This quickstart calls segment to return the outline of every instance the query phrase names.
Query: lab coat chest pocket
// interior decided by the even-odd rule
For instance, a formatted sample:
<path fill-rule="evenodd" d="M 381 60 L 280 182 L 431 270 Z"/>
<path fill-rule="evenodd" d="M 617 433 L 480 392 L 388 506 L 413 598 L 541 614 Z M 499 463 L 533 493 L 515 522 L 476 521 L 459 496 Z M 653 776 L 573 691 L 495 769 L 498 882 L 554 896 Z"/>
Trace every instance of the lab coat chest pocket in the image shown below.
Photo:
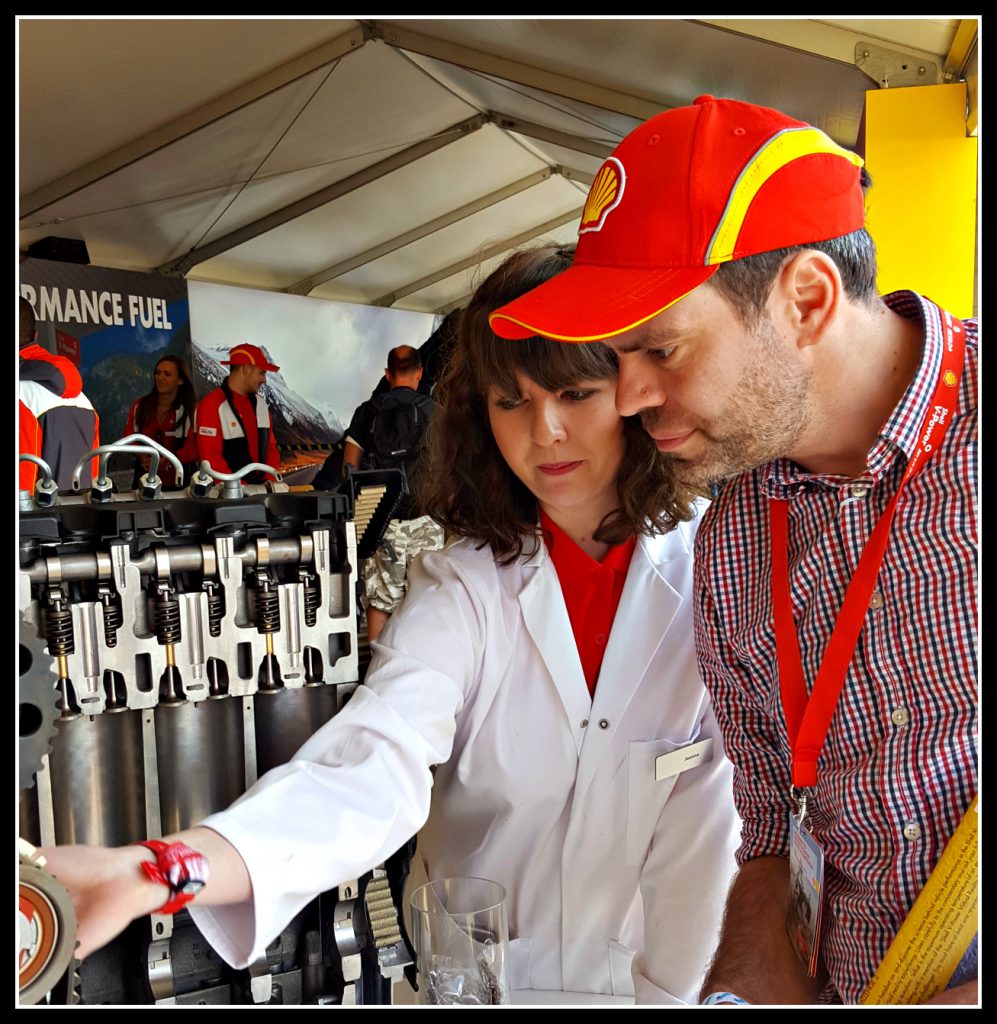
<path fill-rule="evenodd" d="M 677 741 L 666 739 L 630 742 L 628 753 L 628 793 L 626 843 L 627 864 L 640 866 L 645 860 L 661 812 L 679 777 L 678 774 L 659 780 L 655 776 L 655 763 L 657 758 L 695 742 L 698 736 L 693 736 L 688 739 Z"/>

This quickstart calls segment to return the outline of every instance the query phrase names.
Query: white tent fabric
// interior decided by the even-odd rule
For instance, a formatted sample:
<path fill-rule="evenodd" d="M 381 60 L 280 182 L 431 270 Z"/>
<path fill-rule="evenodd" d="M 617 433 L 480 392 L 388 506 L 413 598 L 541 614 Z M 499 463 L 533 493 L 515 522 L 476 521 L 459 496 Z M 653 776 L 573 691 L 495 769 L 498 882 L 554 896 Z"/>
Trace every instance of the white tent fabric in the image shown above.
<path fill-rule="evenodd" d="M 975 22 L 919 18 L 854 22 L 794 20 L 704 22 L 684 19 L 420 19 L 389 21 L 294 19 L 75 19 L 26 17 L 18 20 L 20 250 L 47 236 L 83 239 L 94 265 L 175 274 L 201 280 L 423 311 L 445 311 L 467 298 L 476 280 L 512 247 L 538 238 L 573 239 L 590 179 L 617 142 L 640 120 L 706 92 L 771 105 L 818 125 L 844 146 L 857 145 L 865 91 L 878 85 L 931 83 L 966 74 L 975 96 Z"/>

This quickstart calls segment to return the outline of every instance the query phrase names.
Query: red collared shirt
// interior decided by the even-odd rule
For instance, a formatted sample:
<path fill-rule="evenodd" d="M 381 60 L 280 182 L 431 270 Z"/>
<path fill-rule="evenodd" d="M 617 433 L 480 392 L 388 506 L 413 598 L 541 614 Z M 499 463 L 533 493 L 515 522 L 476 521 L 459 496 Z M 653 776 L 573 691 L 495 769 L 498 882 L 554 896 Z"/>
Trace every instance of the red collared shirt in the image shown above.
<path fill-rule="evenodd" d="M 583 550 L 541 510 L 540 521 L 547 547 L 559 581 L 588 688 L 593 695 L 610 633 L 622 593 L 636 541 L 633 537 L 621 544 L 612 547 L 601 562 L 595 560 Z"/>

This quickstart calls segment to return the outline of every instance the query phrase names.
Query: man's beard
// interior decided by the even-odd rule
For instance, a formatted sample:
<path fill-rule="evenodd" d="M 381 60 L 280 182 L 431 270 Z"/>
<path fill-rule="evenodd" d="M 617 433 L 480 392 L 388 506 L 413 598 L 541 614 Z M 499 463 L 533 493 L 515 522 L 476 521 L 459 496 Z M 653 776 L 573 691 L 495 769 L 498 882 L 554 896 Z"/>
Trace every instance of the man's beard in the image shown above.
<path fill-rule="evenodd" d="M 766 317 L 751 327 L 749 335 L 755 341 L 746 371 L 725 406 L 725 412 L 711 421 L 683 420 L 681 425 L 697 429 L 696 440 L 701 449 L 687 460 L 676 454 L 668 456 L 680 481 L 701 491 L 732 477 L 789 454 L 795 447 L 808 422 L 810 413 L 810 372 L 786 360 L 778 346 L 770 319 Z M 650 431 L 656 423 L 655 414 L 661 410 L 653 409 L 643 414 L 645 425 Z"/>

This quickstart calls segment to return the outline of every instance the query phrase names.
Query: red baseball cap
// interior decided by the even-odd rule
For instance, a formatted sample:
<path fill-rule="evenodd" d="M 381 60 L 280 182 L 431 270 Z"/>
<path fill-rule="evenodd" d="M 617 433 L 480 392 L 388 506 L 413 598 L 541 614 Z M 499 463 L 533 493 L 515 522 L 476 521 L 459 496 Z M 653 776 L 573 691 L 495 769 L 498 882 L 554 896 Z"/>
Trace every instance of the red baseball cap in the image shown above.
<path fill-rule="evenodd" d="M 865 224 L 860 157 L 838 146 L 820 130 L 769 108 L 702 95 L 691 105 L 657 114 L 627 136 L 597 172 L 583 210 L 574 262 L 569 269 L 490 314 L 491 327 L 501 338 L 520 339 L 538 335 L 569 342 L 595 341 L 620 334 L 654 317 L 706 281 L 721 263 L 770 250 L 832 239 L 859 229 Z"/>
<path fill-rule="evenodd" d="M 221 365 L 249 365 L 265 371 L 279 371 L 279 366 L 270 363 L 261 348 L 255 345 L 246 343 L 238 345 L 230 349 L 228 360 L 221 361 Z"/>

